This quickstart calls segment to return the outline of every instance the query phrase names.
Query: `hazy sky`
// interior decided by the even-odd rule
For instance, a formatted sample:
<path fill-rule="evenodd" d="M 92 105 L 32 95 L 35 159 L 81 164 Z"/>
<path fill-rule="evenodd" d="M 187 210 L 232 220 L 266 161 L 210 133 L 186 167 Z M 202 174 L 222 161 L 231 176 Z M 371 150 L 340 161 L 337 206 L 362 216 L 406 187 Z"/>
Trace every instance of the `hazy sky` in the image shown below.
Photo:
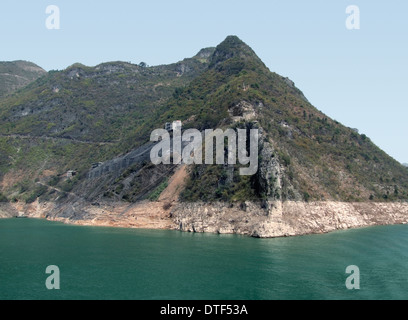
<path fill-rule="evenodd" d="M 237 35 L 253 49 L 271 70 L 291 78 L 315 107 L 347 126 L 357 128 L 368 136 L 380 147 L 400 162 L 408 162 L 408 149 L 405 142 L 408 137 L 408 106 L 406 94 L 408 87 L 408 0 L 379 1 L 367 0 L 284 0 L 208 0 L 204 1 L 188 0 L 114 0 L 0 0 L 0 61 L 27 60 L 34 62 L 46 69 L 63 69 L 76 62 L 92 66 L 103 62 L 120 60 L 136 63 L 143 61 L 151 65 L 172 63 L 194 55 L 203 47 L 215 46 L 229 35 Z M 346 8 L 350 5 L 357 5 L 360 10 L 360 30 L 350 30 L 346 29 Z M 46 7 L 55 4 L 60 10 L 60 30 L 50 30 L 46 28 Z"/>

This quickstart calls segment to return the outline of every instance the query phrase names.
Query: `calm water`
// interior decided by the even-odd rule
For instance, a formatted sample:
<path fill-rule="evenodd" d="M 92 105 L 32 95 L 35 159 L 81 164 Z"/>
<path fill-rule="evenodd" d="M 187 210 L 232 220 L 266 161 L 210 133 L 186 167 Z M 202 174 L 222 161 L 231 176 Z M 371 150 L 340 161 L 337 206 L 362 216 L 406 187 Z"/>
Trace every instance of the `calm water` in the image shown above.
<path fill-rule="evenodd" d="M 387 226 L 337 232 L 329 234 L 275 239 L 256 239 L 232 235 L 192 234 L 173 231 L 157 231 L 71 226 L 47 221 L 26 219 L 0 219 L 0 299 L 132 299 L 197 300 L 242 299 L 259 300 L 282 299 L 408 299 L 408 226 Z M 361 289 L 352 291 L 346 289 L 345 282 L 348 276 L 345 272 L 347 265 L 358 265 L 361 275 Z M 57 265 L 60 270 L 61 290 L 46 290 L 45 281 L 48 276 L 44 271 L 48 265 Z"/>

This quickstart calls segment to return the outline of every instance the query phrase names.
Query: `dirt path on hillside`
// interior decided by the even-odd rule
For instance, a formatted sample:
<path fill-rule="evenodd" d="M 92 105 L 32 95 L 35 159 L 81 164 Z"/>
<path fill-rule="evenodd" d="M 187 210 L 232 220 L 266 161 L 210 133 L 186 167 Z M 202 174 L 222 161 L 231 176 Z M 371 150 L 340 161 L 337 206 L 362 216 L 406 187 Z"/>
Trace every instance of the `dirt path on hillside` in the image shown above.
<path fill-rule="evenodd" d="M 187 166 L 184 164 L 180 166 L 180 167 L 170 179 L 167 187 L 161 194 L 158 200 L 159 202 L 170 203 L 177 202 L 181 191 L 182 191 L 185 185 L 188 175 Z"/>
<path fill-rule="evenodd" d="M 0 137 L 4 138 L 23 139 L 25 140 L 30 139 L 41 139 L 55 141 L 67 141 L 84 144 L 109 145 L 113 145 L 119 142 L 120 141 L 97 141 L 81 140 L 69 137 L 61 137 L 39 136 L 30 135 L 14 134 L 0 134 Z"/>

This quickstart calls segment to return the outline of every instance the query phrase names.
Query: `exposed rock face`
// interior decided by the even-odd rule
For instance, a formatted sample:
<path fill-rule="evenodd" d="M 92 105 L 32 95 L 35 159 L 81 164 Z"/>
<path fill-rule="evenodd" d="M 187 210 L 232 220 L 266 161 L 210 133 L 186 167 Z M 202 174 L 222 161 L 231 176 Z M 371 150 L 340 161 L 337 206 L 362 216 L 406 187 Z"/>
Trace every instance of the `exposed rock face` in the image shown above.
<path fill-rule="evenodd" d="M 231 117 L 234 122 L 238 122 L 244 120 L 248 121 L 253 120 L 256 116 L 255 107 L 251 104 L 245 101 L 241 101 L 241 102 L 235 105 L 228 110 L 229 113 Z"/>
<path fill-rule="evenodd" d="M 192 232 L 233 233 L 259 237 L 274 237 L 291 236 L 318 233 L 325 233 L 336 230 L 369 226 L 375 225 L 402 224 L 408 223 L 408 203 L 359 203 L 329 202 L 314 202 L 310 203 L 290 201 L 284 202 L 277 201 L 271 209 L 264 208 L 259 204 L 247 202 L 241 205 L 230 205 L 223 203 L 206 204 L 202 203 L 180 203 L 171 211 L 174 219 L 174 229 Z"/>
<path fill-rule="evenodd" d="M 15 212 L 9 204 L 5 203 L 0 203 L 0 218 L 9 218 L 13 216 L 17 216 L 17 212 Z"/>
<path fill-rule="evenodd" d="M 216 203 L 212 204 L 200 203 L 179 203 L 172 211 L 172 216 L 175 223 L 174 228 L 182 231 L 195 232 L 227 233 L 245 234 L 243 235 L 257 236 L 258 223 L 267 220 L 267 211 L 252 203 L 247 202 L 240 205 L 230 205 L 226 203 Z"/>
<path fill-rule="evenodd" d="M 276 201 L 269 204 L 248 202 L 232 204 L 224 203 L 180 203 L 174 202 L 166 207 L 166 202 L 156 202 L 144 201 L 133 204 L 127 204 L 122 202 L 114 203 L 88 203 L 84 201 L 73 201 L 59 205 L 52 203 L 41 203 L 37 202 L 29 205 L 15 204 L 5 204 L 0 207 L 0 218 L 6 218 L 21 215 L 34 218 L 42 218 L 80 225 L 105 226 L 133 228 L 168 229 L 200 233 L 204 232 L 226 234 L 237 234 L 263 238 L 281 237 L 325 233 L 340 230 L 378 225 L 403 224 L 408 223 L 408 202 L 392 203 L 352 203 L 328 201 L 315 202 L 285 201 Z"/>
<path fill-rule="evenodd" d="M 282 167 L 279 161 L 277 156 L 275 156 L 275 151 L 272 145 L 268 142 L 264 142 L 262 138 L 261 143 L 262 149 L 260 153 L 262 161 L 259 162 L 258 180 L 259 186 L 263 193 L 269 199 L 281 199 L 282 194 L 281 191 L 281 187 Z"/>
<path fill-rule="evenodd" d="M 205 48 L 200 50 L 198 54 L 195 56 L 202 59 L 206 59 L 210 58 L 213 54 L 215 50 L 215 48 L 213 47 L 208 47 L 210 48 Z"/>
<path fill-rule="evenodd" d="M 260 156 L 259 167 L 256 180 L 261 194 L 265 196 L 267 200 L 267 204 L 268 208 L 273 206 L 272 202 L 286 199 L 291 200 L 299 201 L 303 200 L 301 194 L 292 186 L 291 182 L 285 179 L 286 173 L 286 169 L 279 157 L 271 141 L 266 140 L 263 129 L 259 128 L 260 138 L 259 142 L 260 146 Z"/>
<path fill-rule="evenodd" d="M 102 226 L 132 228 L 155 229 L 170 229 L 172 225 L 172 221 L 169 217 L 170 207 L 164 207 L 165 202 L 158 202 L 142 201 L 137 203 L 131 204 L 123 202 L 111 202 L 91 203 L 77 199 L 71 199 L 69 202 L 61 204 L 50 202 L 39 203 L 38 201 L 30 204 L 17 203 L 0 206 L 0 218 L 7 218 L 19 216 L 23 216 L 31 218 L 37 218 L 63 222 L 68 224 L 94 226 Z"/>

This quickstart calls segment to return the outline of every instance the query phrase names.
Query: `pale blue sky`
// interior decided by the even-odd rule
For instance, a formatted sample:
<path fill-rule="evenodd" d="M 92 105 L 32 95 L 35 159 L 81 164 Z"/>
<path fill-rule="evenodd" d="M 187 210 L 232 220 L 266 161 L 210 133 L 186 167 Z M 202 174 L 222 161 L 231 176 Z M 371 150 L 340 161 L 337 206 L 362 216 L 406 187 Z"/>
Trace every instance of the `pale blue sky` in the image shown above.
<path fill-rule="evenodd" d="M 355 0 L 280 0 L 209 0 L 205 1 L 187 0 L 155 0 L 143 1 L 117 0 L 113 1 L 97 0 L 0 0 L 0 62 L 20 59 L 32 61 L 46 69 L 63 69 L 76 62 L 92 66 L 103 62 L 120 60 L 136 63 L 144 61 L 151 65 L 172 63 L 194 55 L 203 47 L 215 46 L 229 35 L 237 35 L 253 49 L 271 70 L 292 79 L 315 107 L 349 127 L 357 128 L 368 136 L 380 147 L 400 162 L 408 162 L 408 147 L 406 149 L 408 108 L 406 95 L 408 84 L 408 1 L 402 0 L 381 1 Z M 361 29 L 349 31 L 345 28 L 346 15 L 345 10 L 348 5 L 359 5 L 361 16 Z M 45 26 L 46 15 L 45 10 L 48 5 L 56 5 L 60 8 L 61 30 L 48 30 Z"/>

